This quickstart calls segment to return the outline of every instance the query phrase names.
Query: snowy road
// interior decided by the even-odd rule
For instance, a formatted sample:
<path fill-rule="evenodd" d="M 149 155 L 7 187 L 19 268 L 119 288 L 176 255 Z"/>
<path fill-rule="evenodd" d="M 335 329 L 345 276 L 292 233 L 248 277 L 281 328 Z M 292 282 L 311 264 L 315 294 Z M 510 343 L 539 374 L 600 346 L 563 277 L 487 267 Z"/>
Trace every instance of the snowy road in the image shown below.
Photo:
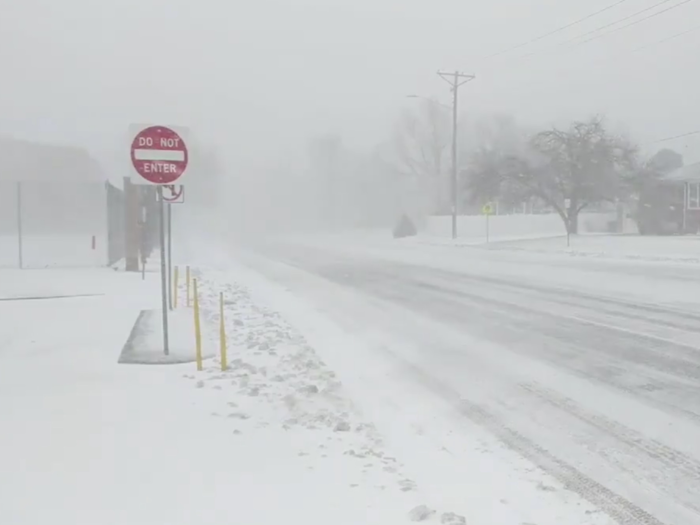
<path fill-rule="evenodd" d="M 269 262 L 255 260 L 256 270 L 313 300 L 325 314 L 363 332 L 396 361 L 413 383 L 452 406 L 456 414 L 496 438 L 503 445 L 563 487 L 564 492 L 576 494 L 596 508 L 601 523 L 685 525 L 700 524 L 700 300 L 699 272 L 695 267 L 572 259 L 477 250 L 360 249 L 336 245 L 268 244 L 263 250 Z"/>

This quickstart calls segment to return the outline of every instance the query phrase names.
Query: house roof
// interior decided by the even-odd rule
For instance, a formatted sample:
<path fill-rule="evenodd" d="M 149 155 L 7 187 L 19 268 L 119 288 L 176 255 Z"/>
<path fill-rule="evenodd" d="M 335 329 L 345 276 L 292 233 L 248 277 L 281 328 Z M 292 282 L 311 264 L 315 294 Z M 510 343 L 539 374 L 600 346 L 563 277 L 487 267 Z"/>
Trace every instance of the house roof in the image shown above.
<path fill-rule="evenodd" d="M 0 181 L 32 181 L 55 182 L 104 182 L 105 178 L 96 160 L 92 158 L 86 150 L 79 148 L 32 142 L 13 138 L 0 136 Z"/>
<path fill-rule="evenodd" d="M 670 182 L 700 182 L 700 162 L 684 166 L 669 173 L 663 177 L 664 180 Z"/>

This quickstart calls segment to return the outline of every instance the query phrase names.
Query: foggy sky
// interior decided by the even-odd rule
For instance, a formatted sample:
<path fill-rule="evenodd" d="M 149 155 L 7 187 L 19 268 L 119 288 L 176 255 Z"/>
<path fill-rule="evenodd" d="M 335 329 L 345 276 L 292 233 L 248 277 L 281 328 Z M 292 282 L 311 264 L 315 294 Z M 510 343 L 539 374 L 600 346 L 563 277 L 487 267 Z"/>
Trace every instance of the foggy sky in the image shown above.
<path fill-rule="evenodd" d="M 551 30 L 615 2 L 611 0 L 255 0 L 245 1 L 193 0 L 0 0 L 0 132 L 26 138 L 83 145 L 96 152 L 116 151 L 130 122 L 170 123 L 191 126 L 201 138 L 224 149 L 226 158 L 244 165 L 303 152 L 309 136 L 330 131 L 340 133 L 348 144 L 365 148 L 387 139 L 400 109 L 413 103 L 405 95 L 417 94 L 449 101 L 448 86 L 434 74 L 438 68 L 455 68 L 478 75 L 476 80 L 461 89 L 461 108 L 468 113 L 509 112 L 526 124 L 543 125 L 602 113 L 641 142 L 700 129 L 700 75 L 694 66 L 700 46 L 700 31 L 636 52 L 631 51 L 699 24 L 700 0 L 630 28 L 571 50 L 556 45 L 659 1 L 630 0 L 596 18 L 531 45 L 485 61 L 485 56 Z M 678 149 L 690 160 L 699 160 L 700 135 L 659 145 Z M 535 50 L 533 57 L 518 58 Z"/>

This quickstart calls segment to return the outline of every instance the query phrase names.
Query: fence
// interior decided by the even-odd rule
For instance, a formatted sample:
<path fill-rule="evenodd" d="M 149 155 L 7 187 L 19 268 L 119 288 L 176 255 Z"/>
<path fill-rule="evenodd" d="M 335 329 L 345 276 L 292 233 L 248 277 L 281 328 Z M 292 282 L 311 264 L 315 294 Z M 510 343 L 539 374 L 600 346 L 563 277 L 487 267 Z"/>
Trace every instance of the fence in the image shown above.
<path fill-rule="evenodd" d="M 104 266 L 121 258 L 123 251 L 123 197 L 121 190 L 104 183 L 16 181 L 1 181 L 0 186 L 0 267 L 38 268 L 55 267 L 89 267 Z"/>
<path fill-rule="evenodd" d="M 125 211 L 126 201 L 124 192 L 108 183 L 106 183 L 107 228 L 107 264 L 112 265 L 125 257 L 126 246 L 125 239 Z"/>

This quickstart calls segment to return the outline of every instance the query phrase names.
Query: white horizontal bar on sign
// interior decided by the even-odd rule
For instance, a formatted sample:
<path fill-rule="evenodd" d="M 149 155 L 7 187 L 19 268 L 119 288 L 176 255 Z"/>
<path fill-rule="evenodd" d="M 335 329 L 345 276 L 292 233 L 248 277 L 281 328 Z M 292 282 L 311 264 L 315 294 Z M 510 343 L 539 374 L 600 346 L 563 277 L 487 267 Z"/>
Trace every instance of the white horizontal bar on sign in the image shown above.
<path fill-rule="evenodd" d="M 181 150 L 169 150 L 147 149 L 134 149 L 134 156 L 136 160 L 147 161 L 185 161 L 185 153 Z"/>

